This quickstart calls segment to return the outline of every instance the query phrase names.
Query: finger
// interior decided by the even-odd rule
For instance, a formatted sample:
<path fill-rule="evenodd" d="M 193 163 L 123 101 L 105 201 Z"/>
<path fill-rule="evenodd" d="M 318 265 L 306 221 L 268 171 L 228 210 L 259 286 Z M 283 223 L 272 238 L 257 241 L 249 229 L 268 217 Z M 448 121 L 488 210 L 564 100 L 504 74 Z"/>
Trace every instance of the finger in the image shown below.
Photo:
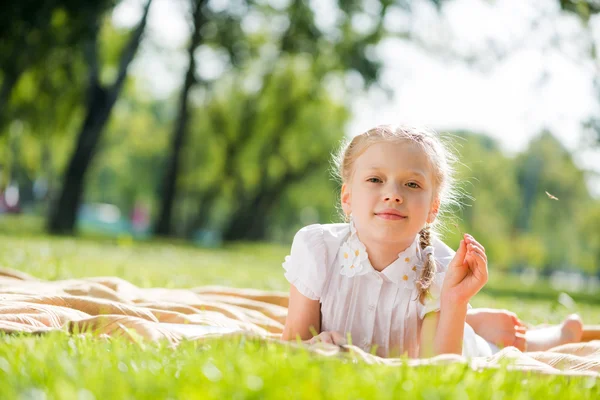
<path fill-rule="evenodd" d="M 346 344 L 346 340 L 343 335 L 338 332 L 332 332 L 331 336 L 334 344 L 339 345 L 344 345 Z"/>
<path fill-rule="evenodd" d="M 463 265 L 472 267 L 472 266 L 476 265 L 477 262 L 471 254 L 467 254 L 465 257 Z"/>
<path fill-rule="evenodd" d="M 468 254 L 472 255 L 476 257 L 479 257 L 483 262 L 487 263 L 487 257 L 485 253 L 480 249 L 476 247 L 471 247 Z"/>
<path fill-rule="evenodd" d="M 466 253 L 467 253 L 466 244 L 464 240 L 461 240 L 459 246 L 451 263 L 452 265 L 459 266 L 464 266 Z"/>
<path fill-rule="evenodd" d="M 518 319 L 514 322 L 515 324 L 515 329 L 518 329 L 526 332 L 527 328 L 523 322 L 521 322 L 521 320 L 517 318 Z"/>
<path fill-rule="evenodd" d="M 333 344 L 333 341 L 330 333 L 328 332 L 323 332 L 316 338 L 319 338 L 318 342 Z"/>
<path fill-rule="evenodd" d="M 459 259 L 464 259 L 465 256 L 467 251 L 466 244 L 467 243 L 463 240 L 460 241 L 459 247 L 456 253 L 455 257 L 459 257 Z"/>
<path fill-rule="evenodd" d="M 471 252 L 466 258 L 470 270 L 477 280 L 486 283 L 488 278 L 487 260 L 480 254 L 476 252 Z"/>
<path fill-rule="evenodd" d="M 518 317 L 514 312 L 506 311 L 507 315 L 511 318 L 512 321 L 515 326 L 521 326 L 522 324 Z"/>
<path fill-rule="evenodd" d="M 468 254 L 466 258 L 468 262 L 469 266 L 472 271 L 483 269 L 487 266 L 487 261 L 484 256 L 478 253 L 472 252 L 472 253 Z"/>
<path fill-rule="evenodd" d="M 480 244 L 476 243 L 469 243 L 468 246 L 469 249 L 476 249 L 482 253 L 486 254 L 485 253 L 485 249 Z"/>
<path fill-rule="evenodd" d="M 526 342 L 525 335 L 523 334 L 516 334 L 515 337 L 515 339 L 512 345 L 518 349 L 523 352 L 526 351 Z"/>
<path fill-rule="evenodd" d="M 472 235 L 466 234 L 468 242 L 482 248 L 485 252 L 485 250 L 484 246 L 479 243 Z"/>
<path fill-rule="evenodd" d="M 480 246 L 478 246 L 473 244 L 469 244 L 468 250 L 472 252 L 476 252 L 482 255 L 483 255 L 484 259 L 487 260 L 487 256 L 484 249 Z"/>
<path fill-rule="evenodd" d="M 323 342 L 324 340 L 324 344 L 325 343 L 333 344 L 334 342 L 333 338 L 331 334 L 332 333 L 327 333 L 327 335 L 325 335 Z"/>

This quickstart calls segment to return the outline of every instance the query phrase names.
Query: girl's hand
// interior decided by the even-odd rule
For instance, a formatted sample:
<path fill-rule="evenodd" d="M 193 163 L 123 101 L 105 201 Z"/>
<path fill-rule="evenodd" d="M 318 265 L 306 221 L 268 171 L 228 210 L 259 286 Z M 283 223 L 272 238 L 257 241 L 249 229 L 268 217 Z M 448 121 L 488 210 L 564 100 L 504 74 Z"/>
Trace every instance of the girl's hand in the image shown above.
<path fill-rule="evenodd" d="M 484 247 L 480 244 L 469 234 L 465 234 L 455 255 L 448 267 L 442 288 L 441 299 L 442 303 L 457 304 L 465 304 L 484 286 L 488 279 L 487 258 Z"/>
<path fill-rule="evenodd" d="M 467 315 L 466 322 L 474 329 L 475 333 L 482 337 L 487 341 L 496 345 L 501 348 L 509 346 L 513 346 L 524 352 L 526 348 L 525 332 L 527 328 L 514 312 L 505 310 L 481 308 L 483 309 L 470 309 Z"/>
<path fill-rule="evenodd" d="M 309 344 L 313 344 L 321 342 L 324 343 L 334 344 L 339 346 L 347 344 L 347 342 L 343 335 L 337 332 L 329 331 L 325 332 L 322 332 L 318 335 L 304 342 Z"/>

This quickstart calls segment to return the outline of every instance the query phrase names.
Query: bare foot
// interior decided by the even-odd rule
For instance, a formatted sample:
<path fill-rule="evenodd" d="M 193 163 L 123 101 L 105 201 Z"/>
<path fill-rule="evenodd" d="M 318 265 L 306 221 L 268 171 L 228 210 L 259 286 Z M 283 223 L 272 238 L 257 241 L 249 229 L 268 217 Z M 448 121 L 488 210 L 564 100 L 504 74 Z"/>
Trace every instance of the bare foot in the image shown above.
<path fill-rule="evenodd" d="M 580 317 L 576 314 L 572 314 L 565 319 L 562 324 L 536 329 L 528 330 L 525 334 L 527 351 L 544 351 L 557 346 L 581 341 L 583 330 L 583 324 Z"/>
<path fill-rule="evenodd" d="M 572 314 L 565 319 L 562 324 L 562 336 L 565 341 L 563 344 L 577 342 L 581 341 L 583 330 L 583 323 L 580 317 L 576 314 Z"/>

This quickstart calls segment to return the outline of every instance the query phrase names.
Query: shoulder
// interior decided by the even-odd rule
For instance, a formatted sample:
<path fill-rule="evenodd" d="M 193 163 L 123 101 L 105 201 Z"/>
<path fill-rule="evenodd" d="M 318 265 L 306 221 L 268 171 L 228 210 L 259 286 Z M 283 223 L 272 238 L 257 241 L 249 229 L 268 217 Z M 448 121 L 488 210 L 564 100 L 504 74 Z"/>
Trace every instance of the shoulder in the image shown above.
<path fill-rule="evenodd" d="M 301 228 L 295 235 L 292 245 L 290 255 L 286 257 L 283 266 L 287 280 L 297 288 L 301 294 L 313 300 L 321 298 L 324 286 L 330 271 L 329 267 L 333 262 L 340 246 L 345 237 L 343 224 L 313 224 Z M 349 232 L 349 227 L 344 228 Z"/>
<path fill-rule="evenodd" d="M 329 251 L 335 250 L 337 247 L 341 246 L 342 241 L 346 238 L 350 231 L 349 224 L 337 223 L 339 224 L 314 224 L 303 227 L 295 234 L 293 245 L 307 247 L 314 250 L 321 247 Z"/>
<path fill-rule="evenodd" d="M 294 238 L 290 254 L 293 259 L 310 259 L 311 262 L 328 267 L 333 264 L 339 249 L 344 241 L 350 233 L 350 229 L 349 224 L 312 224 L 304 227 L 297 232 Z"/>

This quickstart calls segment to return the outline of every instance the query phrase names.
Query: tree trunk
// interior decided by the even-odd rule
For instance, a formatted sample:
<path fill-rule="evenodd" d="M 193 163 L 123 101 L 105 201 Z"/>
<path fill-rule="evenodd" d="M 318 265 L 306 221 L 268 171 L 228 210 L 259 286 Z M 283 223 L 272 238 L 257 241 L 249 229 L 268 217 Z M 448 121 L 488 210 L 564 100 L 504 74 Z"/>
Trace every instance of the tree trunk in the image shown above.
<path fill-rule="evenodd" d="M 172 229 L 171 222 L 172 218 L 173 206 L 176 197 L 177 185 L 177 177 L 179 173 L 180 167 L 181 152 L 184 144 L 187 132 L 187 124 L 189 117 L 189 92 L 196 82 L 195 74 L 196 66 L 194 55 L 194 51 L 202 43 L 202 37 L 201 30 L 205 23 L 206 19 L 203 13 L 203 8 L 207 0 L 196 0 L 193 14 L 194 28 L 188 50 L 189 62 L 187 71 L 179 100 L 178 115 L 172 138 L 170 155 L 167 161 L 166 169 L 159 192 L 161 203 L 159 214 L 154 229 L 154 233 L 158 235 L 165 236 L 172 234 Z"/>
<path fill-rule="evenodd" d="M 83 126 L 78 138 L 77 145 L 69 163 L 63 179 L 64 183 L 57 204 L 53 208 L 48 228 L 51 233 L 60 234 L 71 234 L 74 230 L 77 211 L 82 199 L 84 179 L 92 159 L 103 128 L 110 112 L 111 106 L 108 102 L 106 90 L 96 84 Z"/>
<path fill-rule="evenodd" d="M 20 73 L 6 73 L 3 78 L 2 85 L 0 88 L 0 136 L 2 133 L 3 129 L 1 129 L 6 123 L 5 117 L 6 119 L 5 111 L 9 102 L 12 91 L 16 84 L 20 76 Z"/>
<path fill-rule="evenodd" d="M 128 68 L 135 55 L 146 25 L 148 13 L 152 0 L 148 0 L 141 21 L 131 37 L 121 57 L 118 76 L 114 83 L 107 88 L 101 86 L 98 75 L 99 68 L 97 58 L 97 34 L 93 37 L 89 50 L 90 86 L 88 94 L 88 105 L 83 125 L 78 136 L 76 148 L 70 159 L 63 181 L 63 186 L 55 204 L 51 208 L 47 228 L 50 233 L 57 234 L 74 234 L 77 212 L 82 199 L 86 173 L 92 161 L 103 130 L 124 83 Z"/>
<path fill-rule="evenodd" d="M 303 179 L 311 172 L 321 165 L 315 161 L 311 161 L 305 167 L 298 171 L 293 172 L 289 171 L 277 182 L 267 187 L 262 187 L 256 192 L 254 197 L 243 201 L 244 206 L 237 210 L 237 212 L 229 219 L 229 223 L 224 230 L 223 235 L 223 239 L 227 241 L 248 240 L 252 241 L 263 240 L 266 236 L 268 225 L 268 219 L 274 206 L 276 205 L 283 194 L 291 185 Z"/>
<path fill-rule="evenodd" d="M 216 187 L 211 190 L 206 190 L 206 192 L 202 193 L 197 202 L 198 210 L 195 216 L 186 233 L 187 236 L 189 237 L 193 236 L 194 232 L 207 226 L 210 221 L 211 213 L 213 209 L 215 203 L 221 193 L 220 188 Z"/>

